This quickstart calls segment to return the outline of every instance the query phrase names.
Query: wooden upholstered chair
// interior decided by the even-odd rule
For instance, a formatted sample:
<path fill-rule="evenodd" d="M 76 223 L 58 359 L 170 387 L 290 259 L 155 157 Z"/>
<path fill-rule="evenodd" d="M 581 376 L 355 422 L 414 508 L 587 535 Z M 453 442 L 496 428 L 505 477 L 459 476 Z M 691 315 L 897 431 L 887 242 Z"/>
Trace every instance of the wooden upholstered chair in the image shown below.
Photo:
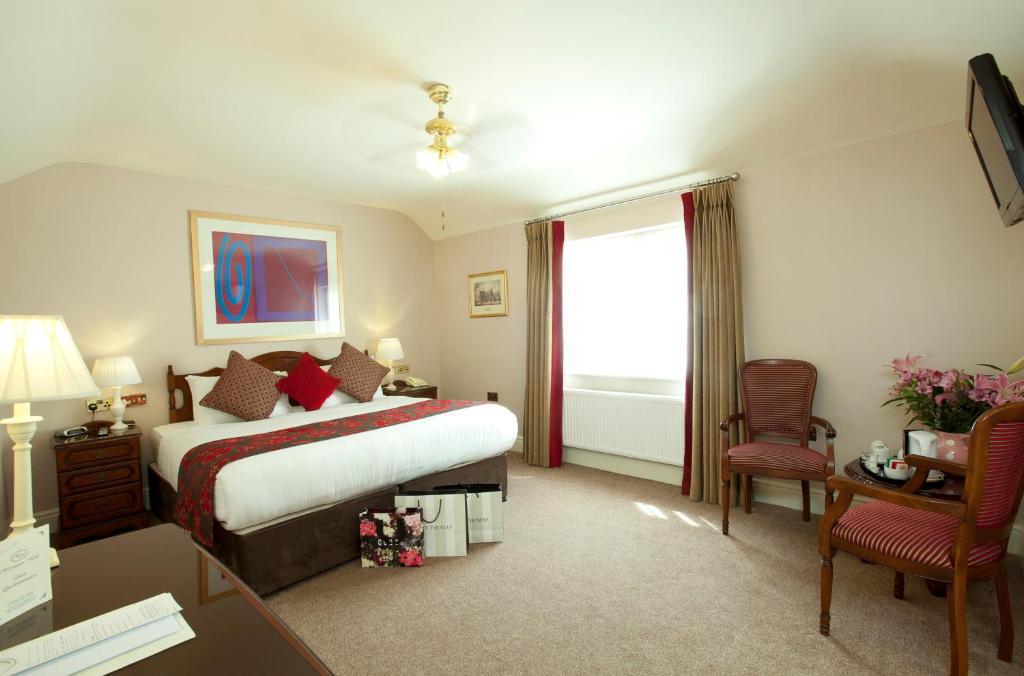
<path fill-rule="evenodd" d="M 838 492 L 838 498 L 820 522 L 821 588 L 820 632 L 827 636 L 830 630 L 830 609 L 833 573 L 832 559 L 836 550 L 846 551 L 861 559 L 888 566 L 896 571 L 894 595 L 902 599 L 905 573 L 946 584 L 951 651 L 950 674 L 967 674 L 966 582 L 994 579 L 1000 618 L 999 660 L 1011 661 L 1013 645 L 1011 610 L 1004 560 L 1011 530 L 1024 490 L 1024 403 L 1013 403 L 990 410 L 977 419 L 970 436 L 967 466 L 915 455 L 906 456 L 916 472 L 900 490 L 862 484 L 845 477 L 830 478 L 827 488 Z M 959 502 L 916 495 L 931 468 L 965 476 L 964 494 Z M 851 501 L 856 494 L 876 499 L 851 508 Z"/>
<path fill-rule="evenodd" d="M 747 361 L 740 369 L 740 383 L 745 412 L 729 415 L 721 423 L 722 533 L 728 536 L 731 477 L 733 472 L 744 477 L 742 494 L 744 511 L 750 514 L 753 489 L 752 476 L 760 476 L 799 480 L 802 488 L 802 519 L 810 521 L 810 481 L 826 481 L 834 472 L 834 440 L 837 432 L 827 420 L 811 415 L 817 373 L 813 365 L 805 361 L 781 359 Z M 808 446 L 815 433 L 814 426 L 823 427 L 826 437 L 826 450 L 824 454 Z M 730 447 L 730 426 L 738 421 L 744 423 L 745 443 Z M 826 490 L 826 509 L 831 503 L 831 494 Z"/>

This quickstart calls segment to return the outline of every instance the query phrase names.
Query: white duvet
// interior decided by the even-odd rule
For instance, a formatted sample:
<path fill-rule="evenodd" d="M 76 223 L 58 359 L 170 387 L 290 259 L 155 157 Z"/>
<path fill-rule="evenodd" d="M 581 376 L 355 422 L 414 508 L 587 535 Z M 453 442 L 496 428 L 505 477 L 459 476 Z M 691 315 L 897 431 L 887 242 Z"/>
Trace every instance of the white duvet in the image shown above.
<path fill-rule="evenodd" d="M 215 516 L 227 530 L 241 531 L 305 511 L 309 511 L 428 474 L 502 454 L 513 446 L 517 432 L 517 419 L 508 409 L 496 404 L 483 404 L 387 427 L 270 452 L 229 463 L 218 474 L 215 485 Z M 394 396 L 363 403 L 348 404 L 311 412 L 297 412 L 264 420 L 200 426 L 190 422 L 163 425 L 152 429 L 157 470 L 171 485 L 177 487 L 178 468 L 183 457 L 190 449 L 209 441 L 282 429 L 312 422 L 351 416 L 416 403 L 418 399 Z"/>

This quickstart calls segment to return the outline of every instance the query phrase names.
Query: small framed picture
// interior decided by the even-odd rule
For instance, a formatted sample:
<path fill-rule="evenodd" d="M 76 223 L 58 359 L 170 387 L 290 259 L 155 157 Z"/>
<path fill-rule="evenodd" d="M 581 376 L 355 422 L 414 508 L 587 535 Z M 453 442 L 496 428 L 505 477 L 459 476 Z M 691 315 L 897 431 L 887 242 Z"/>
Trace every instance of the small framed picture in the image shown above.
<path fill-rule="evenodd" d="M 469 275 L 469 292 L 470 318 L 508 316 L 508 293 L 507 270 L 500 270 Z"/>

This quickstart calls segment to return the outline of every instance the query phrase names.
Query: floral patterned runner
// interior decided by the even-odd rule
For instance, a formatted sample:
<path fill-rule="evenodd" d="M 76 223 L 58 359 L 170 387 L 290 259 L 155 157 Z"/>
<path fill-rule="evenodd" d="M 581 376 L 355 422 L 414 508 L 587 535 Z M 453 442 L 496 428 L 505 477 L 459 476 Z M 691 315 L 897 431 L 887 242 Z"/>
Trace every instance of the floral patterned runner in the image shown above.
<path fill-rule="evenodd" d="M 214 510 L 214 486 L 217 474 L 228 463 L 260 454 L 333 438 L 341 437 L 421 419 L 447 412 L 479 405 L 486 402 L 458 400 L 425 400 L 415 404 L 252 435 L 216 440 L 193 448 L 184 456 L 179 467 L 176 503 L 174 517 L 178 525 L 190 531 L 198 542 L 210 548 L 213 544 Z"/>

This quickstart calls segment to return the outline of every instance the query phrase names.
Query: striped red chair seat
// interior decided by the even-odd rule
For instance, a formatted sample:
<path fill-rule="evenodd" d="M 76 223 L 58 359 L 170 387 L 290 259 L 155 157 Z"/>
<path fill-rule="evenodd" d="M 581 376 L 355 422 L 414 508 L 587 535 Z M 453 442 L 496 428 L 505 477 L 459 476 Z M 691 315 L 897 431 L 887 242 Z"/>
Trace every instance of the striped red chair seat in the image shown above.
<path fill-rule="evenodd" d="M 795 445 L 763 442 L 756 442 L 738 445 L 728 450 L 729 465 L 732 472 L 743 474 L 767 470 L 774 471 L 824 473 L 826 464 L 826 456 L 812 449 Z"/>
<path fill-rule="evenodd" d="M 959 522 L 955 516 L 926 511 L 877 500 L 850 508 L 838 521 L 832 532 L 835 537 L 859 546 L 894 557 L 927 565 L 952 568 L 953 564 L 951 556 Z M 1001 541 L 987 544 L 975 544 L 971 550 L 968 561 L 968 566 L 977 566 L 997 561 L 1003 557 Z"/>

